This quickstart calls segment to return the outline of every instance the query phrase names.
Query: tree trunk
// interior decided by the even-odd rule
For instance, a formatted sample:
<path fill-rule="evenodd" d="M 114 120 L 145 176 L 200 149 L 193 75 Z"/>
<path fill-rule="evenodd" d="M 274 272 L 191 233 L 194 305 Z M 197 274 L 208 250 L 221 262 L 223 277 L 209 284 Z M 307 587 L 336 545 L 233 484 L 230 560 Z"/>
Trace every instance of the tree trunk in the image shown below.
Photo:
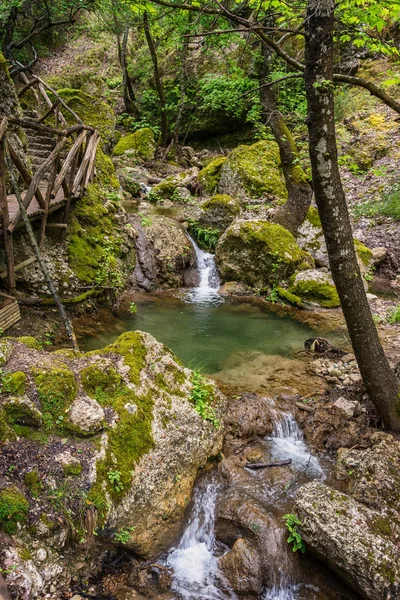
<path fill-rule="evenodd" d="M 150 30 L 147 12 L 144 12 L 143 21 L 145 35 L 152 60 L 153 64 L 154 75 L 157 93 L 159 98 L 161 117 L 161 146 L 165 147 L 167 142 L 168 130 L 165 95 L 164 89 L 158 63 L 156 48 Z"/>
<path fill-rule="evenodd" d="M 187 77 L 187 61 L 189 46 L 189 37 L 184 37 L 182 42 L 181 63 L 180 88 L 180 99 L 179 103 L 177 116 L 174 129 L 174 143 L 176 148 L 178 146 L 180 127 L 183 115 L 185 104 L 186 97 Z M 188 30 L 192 21 L 192 14 L 190 11 L 188 14 Z"/>
<path fill-rule="evenodd" d="M 270 56 L 271 52 L 264 44 L 262 47 L 263 63 L 260 76 L 260 97 L 264 114 L 279 147 L 281 164 L 288 193 L 288 198 L 285 204 L 276 211 L 273 218 L 275 222 L 280 224 L 292 232 L 294 234 L 303 222 L 310 207 L 313 193 L 307 176 L 299 163 L 299 156 L 295 141 L 277 107 L 274 93 L 271 88 L 263 85 L 268 82 Z"/>
<path fill-rule="evenodd" d="M 372 401 L 387 427 L 400 431 L 400 407 L 399 384 L 382 348 L 365 293 L 361 275 L 357 262 L 348 210 L 339 172 L 334 117 L 333 48 L 334 0 L 309 0 L 306 23 L 305 77 L 308 106 L 307 122 L 309 131 L 309 145 L 314 191 L 327 247 L 331 271 L 341 302 L 343 312 L 364 385 Z"/>
<path fill-rule="evenodd" d="M 131 80 L 128 72 L 126 54 L 130 27 L 126 24 L 119 53 L 120 57 L 120 63 L 122 71 L 123 79 L 123 96 L 125 108 L 126 112 L 132 114 L 137 115 L 138 113 L 135 103 L 136 100 Z"/>

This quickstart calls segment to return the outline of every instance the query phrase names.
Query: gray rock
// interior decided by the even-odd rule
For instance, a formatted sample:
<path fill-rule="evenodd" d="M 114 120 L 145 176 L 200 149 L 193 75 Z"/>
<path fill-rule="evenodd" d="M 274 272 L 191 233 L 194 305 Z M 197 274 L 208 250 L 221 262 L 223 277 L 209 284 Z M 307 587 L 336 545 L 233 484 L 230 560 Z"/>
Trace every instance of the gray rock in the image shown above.
<path fill-rule="evenodd" d="M 7 399 L 3 406 L 7 414 L 8 414 L 12 421 L 20 425 L 26 425 L 31 427 L 38 428 L 41 426 L 43 421 L 41 412 L 31 400 L 26 395 L 19 397 L 11 397 Z"/>
<path fill-rule="evenodd" d="M 353 417 L 355 413 L 357 402 L 349 400 L 342 396 L 342 397 L 338 398 L 334 404 L 332 405 L 343 412 L 349 418 Z"/>
<path fill-rule="evenodd" d="M 235 592 L 242 594 L 253 594 L 258 597 L 261 592 L 263 580 L 260 557 L 257 551 L 249 541 L 240 537 L 235 543 L 232 549 L 219 559 L 219 564 L 226 578 Z"/>
<path fill-rule="evenodd" d="M 400 558 L 396 544 L 393 540 L 400 534 L 400 528 L 384 519 L 379 511 L 374 511 L 358 502 L 349 496 L 339 492 L 319 482 L 313 481 L 299 489 L 294 510 L 302 522 L 301 533 L 306 544 L 350 585 L 367 600 L 395 600 L 400 597 Z"/>
<path fill-rule="evenodd" d="M 101 430 L 103 426 L 105 416 L 104 411 L 97 401 L 87 396 L 80 396 L 75 399 L 71 406 L 69 413 L 69 422 L 74 425 L 79 432 L 84 435 L 90 435 Z"/>

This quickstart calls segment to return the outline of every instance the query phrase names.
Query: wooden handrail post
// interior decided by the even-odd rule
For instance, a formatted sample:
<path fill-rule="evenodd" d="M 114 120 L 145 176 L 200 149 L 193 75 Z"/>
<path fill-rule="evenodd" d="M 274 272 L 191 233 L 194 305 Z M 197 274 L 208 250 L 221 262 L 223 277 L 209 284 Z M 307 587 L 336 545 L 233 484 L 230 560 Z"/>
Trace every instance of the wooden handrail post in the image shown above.
<path fill-rule="evenodd" d="M 12 234 L 8 231 L 9 219 L 9 215 L 7 195 L 6 184 L 6 173 L 5 150 L 5 141 L 4 138 L 0 140 L 0 206 L 3 222 L 3 230 L 5 253 L 6 254 L 7 270 L 8 288 L 11 293 L 15 292 L 16 284 L 14 266 L 15 266 L 14 259 L 13 239 Z"/>
<path fill-rule="evenodd" d="M 6 152 L 5 157 L 7 166 L 9 170 L 10 177 L 19 206 L 24 223 L 46 283 L 57 307 L 61 318 L 72 346 L 75 350 L 80 351 L 72 324 L 67 314 L 55 287 L 52 279 L 43 258 L 34 233 L 20 192 L 14 176 L 12 162 Z"/>

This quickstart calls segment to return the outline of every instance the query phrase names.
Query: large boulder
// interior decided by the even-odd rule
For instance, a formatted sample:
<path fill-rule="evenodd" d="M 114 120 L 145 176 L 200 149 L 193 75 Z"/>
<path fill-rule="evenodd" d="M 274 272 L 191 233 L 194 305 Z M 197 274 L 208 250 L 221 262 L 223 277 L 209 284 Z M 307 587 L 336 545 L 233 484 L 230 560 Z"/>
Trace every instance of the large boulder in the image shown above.
<path fill-rule="evenodd" d="M 222 416 L 225 400 L 214 384 L 184 368 L 167 348 L 147 333 L 130 332 L 122 335 L 110 346 L 87 354 L 49 353 L 32 349 L 15 340 L 7 340 L 9 358 L 3 370 L 3 379 L 23 370 L 28 378 L 23 405 L 40 418 L 29 420 L 10 410 L 10 392 L 0 394 L 0 438 L 2 442 L 0 485 L 0 533 L 2 541 L 0 564 L 7 574 L 7 582 L 15 597 L 37 598 L 49 592 L 58 597 L 67 592 L 71 576 L 95 574 L 100 568 L 103 556 L 114 546 L 121 545 L 144 557 L 156 556 L 168 547 L 179 532 L 198 470 L 206 464 L 208 457 L 216 455 L 222 446 Z"/>
<path fill-rule="evenodd" d="M 191 196 L 191 192 L 197 188 L 197 180 L 199 171 L 197 167 L 192 167 L 175 175 L 171 175 L 153 187 L 148 196 L 150 201 L 156 203 L 161 202 L 166 199 L 176 202 L 185 202 L 189 200 Z"/>
<path fill-rule="evenodd" d="M 134 162 L 149 161 L 154 158 L 156 148 L 156 144 L 152 130 L 149 128 L 143 128 L 121 137 L 115 147 L 113 152 L 115 156 L 119 156 L 124 155 L 124 158 L 128 158 Z"/>
<path fill-rule="evenodd" d="M 213 194 L 217 191 L 219 183 L 221 176 L 221 170 L 223 165 L 226 160 L 226 156 L 218 156 L 210 161 L 203 169 L 201 169 L 198 175 L 198 180 L 203 190 L 207 194 Z"/>
<path fill-rule="evenodd" d="M 234 591 L 240 594 L 247 594 L 258 598 L 261 592 L 263 581 L 261 560 L 257 551 L 247 539 L 239 538 L 235 543 L 230 551 L 229 551 L 219 559 L 219 565 L 225 577 Z"/>
<path fill-rule="evenodd" d="M 306 544 L 364 598 L 371 600 L 384 599 L 393 599 L 400 597 L 400 557 L 398 551 L 398 545 L 400 537 L 400 528 L 378 510 L 373 510 L 355 500 L 351 497 L 335 490 L 319 482 L 314 481 L 307 484 L 299 490 L 296 501 L 295 510 L 301 521 L 301 534 Z"/>
<path fill-rule="evenodd" d="M 222 277 L 225 281 L 241 281 L 251 286 L 262 288 L 270 284 L 274 284 L 287 279 L 298 269 L 308 269 L 313 266 L 313 261 L 310 255 L 299 248 L 292 234 L 281 226 L 262 220 L 236 220 L 226 231 L 220 239 L 216 248 L 216 261 Z"/>
<path fill-rule="evenodd" d="M 116 117 L 114 111 L 109 105 L 99 98 L 86 93 L 81 90 L 66 88 L 57 90 L 58 94 L 66 103 L 82 120 L 84 124 L 95 128 L 100 132 L 102 148 L 110 148 L 113 142 L 116 122 Z M 63 113 L 67 119 L 71 124 L 76 124 L 74 117 L 64 110 Z"/>
<path fill-rule="evenodd" d="M 324 308 L 331 308 L 340 306 L 340 302 L 339 297 L 332 279 L 326 271 L 311 269 L 297 273 L 293 278 L 289 287 L 289 292 L 300 298 Z"/>
<path fill-rule="evenodd" d="M 146 222 L 142 217 L 142 228 L 147 240 L 147 251 L 151 254 L 154 267 L 154 272 L 155 280 L 160 285 L 171 287 L 182 287 L 184 284 L 186 271 L 194 267 L 196 263 L 196 257 L 194 249 L 181 225 L 173 219 L 159 215 L 151 215 Z M 138 250 L 138 256 L 140 262 L 143 259 Z"/>
<path fill-rule="evenodd" d="M 287 192 L 280 168 L 279 148 L 275 142 L 262 140 L 250 146 L 240 145 L 231 152 L 222 166 L 220 180 L 218 188 L 219 193 L 230 195 L 234 197 L 247 198 L 263 198 L 282 200 L 287 197 Z"/>
<path fill-rule="evenodd" d="M 222 194 L 218 194 L 207 200 L 201 205 L 201 215 L 198 222 L 204 227 L 216 229 L 222 232 L 231 224 L 240 213 L 241 209 L 240 203 L 230 196 Z"/>
<path fill-rule="evenodd" d="M 314 259 L 317 266 L 329 268 L 329 259 L 318 210 L 311 206 L 304 221 L 298 230 L 296 240 L 299 247 L 308 252 Z M 361 273 L 364 276 L 370 273 L 375 263 L 374 252 L 358 240 L 354 238 L 354 246 Z"/>

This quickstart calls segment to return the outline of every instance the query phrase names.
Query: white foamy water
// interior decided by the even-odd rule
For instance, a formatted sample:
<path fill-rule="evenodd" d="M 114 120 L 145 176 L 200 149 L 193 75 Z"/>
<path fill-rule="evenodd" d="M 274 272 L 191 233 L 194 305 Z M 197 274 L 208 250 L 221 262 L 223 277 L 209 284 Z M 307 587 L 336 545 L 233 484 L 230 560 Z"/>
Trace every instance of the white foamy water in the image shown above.
<path fill-rule="evenodd" d="M 173 568 L 174 573 L 173 578 L 172 589 L 181 600 L 234 600 L 238 597 L 229 590 L 218 568 L 218 561 L 215 551 L 215 538 L 214 531 L 217 485 L 213 482 L 196 489 L 192 513 L 185 531 L 177 548 L 173 550 L 167 559 L 167 565 Z"/>
<path fill-rule="evenodd" d="M 211 303 L 216 304 L 224 302 L 218 292 L 220 285 L 220 281 L 217 268 L 215 262 L 215 258 L 213 254 L 206 252 L 199 248 L 195 241 L 188 234 L 188 238 L 194 248 L 196 256 L 196 262 L 200 278 L 198 287 L 192 289 L 190 293 L 187 297 L 191 302 L 198 303 Z"/>
<path fill-rule="evenodd" d="M 295 469 L 306 473 L 309 477 L 324 479 L 325 475 L 324 471 L 316 457 L 311 454 L 305 442 L 304 437 L 295 419 L 291 414 L 283 413 L 276 413 L 274 430 L 269 440 L 271 443 L 271 456 L 273 460 L 284 460 L 291 459 Z"/>

